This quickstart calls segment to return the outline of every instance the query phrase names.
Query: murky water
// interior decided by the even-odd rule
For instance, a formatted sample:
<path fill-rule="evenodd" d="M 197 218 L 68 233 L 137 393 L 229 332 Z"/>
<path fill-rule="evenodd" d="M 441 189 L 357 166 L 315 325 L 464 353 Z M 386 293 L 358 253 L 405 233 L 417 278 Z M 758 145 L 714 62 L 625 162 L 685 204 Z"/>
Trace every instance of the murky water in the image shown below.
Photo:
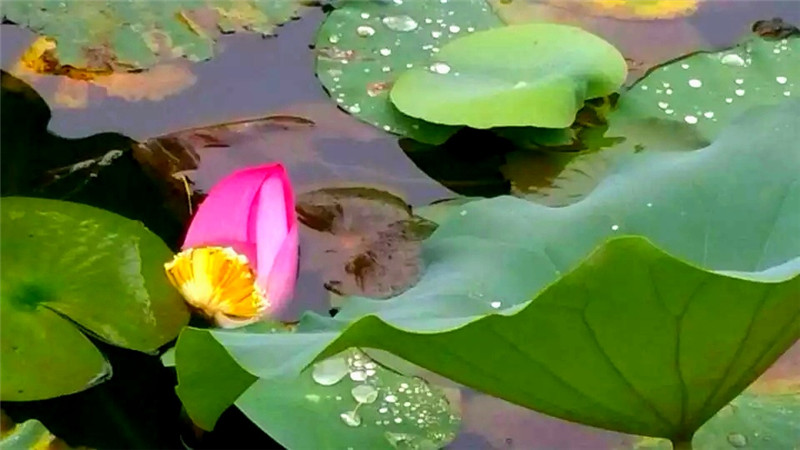
<path fill-rule="evenodd" d="M 388 191 L 415 207 L 458 195 L 499 195 L 512 189 L 504 174 L 514 170 L 515 159 L 469 150 L 440 152 L 435 161 L 426 160 L 424 151 L 412 151 L 413 143 L 401 146 L 397 138 L 365 124 L 336 108 L 314 76 L 314 53 L 309 48 L 324 13 L 317 8 L 280 28 L 278 38 L 263 39 L 253 35 L 232 35 L 221 38 L 218 55 L 210 61 L 187 66 L 197 81 L 179 93 L 157 101 L 132 102 L 104 95 L 97 87 L 89 89 L 86 108 L 67 108 L 57 102 L 60 79 L 49 77 L 34 80 L 34 86 L 50 104 L 53 116 L 48 128 L 57 135 L 76 138 L 103 132 L 117 132 L 141 141 L 185 129 L 250 118 L 286 116 L 303 118 L 313 122 L 315 126 L 289 125 L 225 135 L 230 145 L 224 148 L 206 148 L 199 152 L 192 175 L 193 188 L 200 194 L 233 169 L 271 160 L 284 160 L 300 193 L 324 187 L 363 186 Z M 583 449 L 614 448 L 631 441 L 629 436 L 567 423 L 520 408 L 494 398 L 465 390 L 461 405 L 464 418 L 464 431 L 450 447 L 454 449 L 521 449 L 544 448 Z M 780 17 L 791 23 L 800 23 L 800 9 L 794 1 L 718 1 L 709 1 L 703 12 L 684 21 L 708 43 L 708 50 L 730 45 L 748 32 L 753 20 Z M 297 302 L 287 316 L 292 316 L 304 309 L 327 310 L 329 297 L 320 268 L 305 261 L 297 289 Z M 0 45 L 0 61 L 4 70 L 11 70 L 19 56 L 35 37 L 32 33 L 3 24 Z M 559 171 L 559 162 L 541 157 L 533 163 L 542 175 L 531 183 L 547 179 Z M 797 367 L 799 350 L 796 345 L 792 358 L 786 357 L 772 369 L 771 374 Z M 309 240 L 319 239 L 306 230 L 302 248 L 310 247 Z M 216 441 L 214 435 L 208 442 L 233 447 L 238 442 Z M 220 422 L 224 431 L 241 425 L 226 425 L 235 418 Z M 172 381 L 168 380 L 158 386 L 163 393 Z M 58 409 L 59 414 L 69 415 L 70 409 Z M 122 410 L 110 406 L 111 415 Z M 259 431 L 248 429 L 249 436 Z"/>

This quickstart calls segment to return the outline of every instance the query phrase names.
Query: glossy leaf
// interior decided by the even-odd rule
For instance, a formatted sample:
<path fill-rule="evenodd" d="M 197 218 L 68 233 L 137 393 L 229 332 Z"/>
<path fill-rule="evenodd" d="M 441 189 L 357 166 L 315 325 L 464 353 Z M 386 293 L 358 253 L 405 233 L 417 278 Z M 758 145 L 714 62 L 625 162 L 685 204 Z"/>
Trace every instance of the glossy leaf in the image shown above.
<path fill-rule="evenodd" d="M 585 100 L 609 95 L 618 89 L 626 79 L 627 67 L 621 54 L 610 44 L 598 37 L 575 27 L 551 24 L 532 24 L 499 28 L 476 33 L 447 44 L 423 66 L 410 69 L 397 79 L 390 94 L 393 103 L 402 113 L 434 123 L 485 128 L 509 126 L 530 126 L 550 128 L 567 128 L 574 122 L 576 114 Z"/>
<path fill-rule="evenodd" d="M 110 375 L 110 368 L 101 354 L 76 325 L 91 332 L 95 336 L 114 345 L 144 352 L 152 352 L 173 338 L 188 320 L 188 312 L 182 300 L 166 281 L 160 266 L 172 255 L 164 243 L 139 223 L 93 207 L 60 201 L 6 196 L 2 201 L 2 304 L 2 400 L 32 400 L 53 397 L 82 390 Z"/>
<path fill-rule="evenodd" d="M 212 429 L 221 412 L 234 402 L 252 421 L 277 441 L 288 448 L 337 448 L 344 446 L 375 448 L 393 448 L 398 444 L 437 449 L 454 438 L 459 422 L 443 394 L 420 379 L 400 375 L 376 363 L 360 351 L 353 349 L 319 363 L 296 377 L 256 378 L 238 364 L 224 346 L 232 340 L 245 344 L 265 332 L 273 336 L 288 336 L 277 330 L 268 331 L 257 326 L 236 331 L 214 331 L 189 328 L 180 335 L 176 357 L 179 382 L 177 390 L 189 414 L 198 425 L 207 429 Z M 315 426 L 303 433 L 297 433 L 293 424 L 310 418 L 314 420 Z"/>
<path fill-rule="evenodd" d="M 789 38 L 774 40 L 753 37 L 732 48 L 718 52 L 701 52 L 676 60 L 654 70 L 620 97 L 617 110 L 608 117 L 609 129 L 605 135 L 626 137 L 623 147 L 643 149 L 663 146 L 677 135 L 693 136 L 695 140 L 710 142 L 736 117 L 753 106 L 777 104 L 800 96 L 800 38 Z"/>
<path fill-rule="evenodd" d="M 301 4 L 295 0 L 203 1 L 194 0 L 125 2 L 116 1 L 86 2 L 79 0 L 68 0 L 57 2 L 39 0 L 28 2 L 10 2 L 3 7 L 3 17 L 9 21 L 25 26 L 40 34 L 54 38 L 56 44 L 53 57 L 60 65 L 95 72 L 119 71 L 145 69 L 157 63 L 161 54 L 185 57 L 193 61 L 201 61 L 213 57 L 214 39 L 220 32 L 228 33 L 245 29 L 267 35 L 272 33 L 275 26 L 293 18 Z"/>
<path fill-rule="evenodd" d="M 484 0 L 462 0 L 447 2 L 417 0 L 399 1 L 371 1 L 348 0 L 339 2 L 320 27 L 315 45 L 317 53 L 316 71 L 321 82 L 331 96 L 342 108 L 360 119 L 386 131 L 409 137 L 422 142 L 437 144 L 445 140 L 458 129 L 432 124 L 409 117 L 398 111 L 389 100 L 389 92 L 395 80 L 403 71 L 426 63 L 427 59 L 452 39 L 501 24 Z"/>

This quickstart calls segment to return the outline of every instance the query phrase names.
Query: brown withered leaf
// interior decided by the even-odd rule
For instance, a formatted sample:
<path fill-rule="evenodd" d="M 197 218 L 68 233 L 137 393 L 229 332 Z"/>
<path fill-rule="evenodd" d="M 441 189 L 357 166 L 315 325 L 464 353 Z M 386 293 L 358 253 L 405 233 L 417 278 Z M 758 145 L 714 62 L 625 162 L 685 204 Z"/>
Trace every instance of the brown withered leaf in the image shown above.
<path fill-rule="evenodd" d="M 302 225 L 303 251 L 311 266 L 323 274 L 326 288 L 339 295 L 359 295 L 377 298 L 386 298 L 402 292 L 417 281 L 420 271 L 420 258 L 421 242 L 437 227 L 434 223 L 412 214 L 411 209 L 402 199 L 390 193 L 376 189 L 355 187 L 351 188 L 326 188 L 300 194 L 297 198 L 297 212 Z"/>

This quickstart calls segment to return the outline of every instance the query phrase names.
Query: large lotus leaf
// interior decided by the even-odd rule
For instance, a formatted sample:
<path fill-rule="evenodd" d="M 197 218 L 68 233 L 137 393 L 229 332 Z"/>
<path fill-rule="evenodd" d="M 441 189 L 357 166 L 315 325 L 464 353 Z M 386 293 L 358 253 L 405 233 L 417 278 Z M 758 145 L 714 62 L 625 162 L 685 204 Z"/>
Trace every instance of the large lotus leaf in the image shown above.
<path fill-rule="evenodd" d="M 233 340 L 247 346 L 258 344 L 265 332 L 274 337 L 284 335 L 278 330 L 267 331 L 258 326 L 236 331 L 212 331 L 189 328 L 180 335 L 176 355 L 179 382 L 177 391 L 188 413 L 199 426 L 206 429 L 213 428 L 219 415 L 234 402 L 252 421 L 277 441 L 288 448 L 389 448 L 406 445 L 416 448 L 440 448 L 454 438 L 459 422 L 442 392 L 428 385 L 420 379 L 397 374 L 375 362 L 358 350 L 352 349 L 322 361 L 297 376 L 267 379 L 255 377 L 237 364 L 224 347 L 224 343 Z M 316 426 L 303 433 L 296 433 L 296 423 L 313 419 Z M 326 336 L 328 342 L 336 333 L 312 333 Z"/>
<path fill-rule="evenodd" d="M 648 148 L 661 148 L 676 135 L 692 136 L 696 140 L 710 142 L 737 116 L 753 106 L 775 104 L 800 96 L 800 38 L 773 40 L 753 37 L 732 48 L 718 52 L 699 52 L 671 62 L 653 70 L 620 97 L 617 110 L 610 115 L 607 136 L 621 136 L 626 138 L 625 147 Z"/>
<path fill-rule="evenodd" d="M 193 61 L 207 60 L 213 56 L 214 39 L 219 32 L 231 32 L 242 29 L 268 34 L 272 32 L 275 26 L 291 19 L 300 7 L 300 0 L 196 0 L 146 1 L 125 0 L 103 1 L 65 0 L 58 2 L 48 0 L 24 1 L 4 2 L 2 14 L 4 19 L 27 27 L 56 41 L 55 57 L 60 65 L 83 69 L 106 71 L 110 69 L 132 70 L 149 68 L 159 60 L 159 55 L 188 58 Z M 217 29 L 205 26 L 210 23 Z"/>
<path fill-rule="evenodd" d="M 448 216 L 424 246 L 427 268 L 419 283 L 399 296 L 381 302 L 353 297 L 337 316 L 337 322 L 354 321 L 322 355 L 361 345 L 388 350 L 407 360 L 494 395 L 557 416 L 634 433 L 685 439 L 767 367 L 800 336 L 800 280 L 795 276 L 800 270 L 800 192 L 796 178 L 800 160 L 800 130 L 796 125 L 800 102 L 790 102 L 777 107 L 756 109 L 741 117 L 709 147 L 693 152 L 660 152 L 636 155 L 579 204 L 553 209 L 510 197 L 470 202 Z M 337 330 L 281 336 L 262 334 L 243 339 L 217 333 L 213 335 L 248 372 L 267 378 L 295 372 L 337 335 Z M 599 244 L 615 235 L 642 235 L 611 240 L 592 253 Z"/>
<path fill-rule="evenodd" d="M 450 125 L 465 125 L 475 128 L 486 128 L 508 126 L 530 126 L 550 128 L 565 128 L 571 125 L 585 100 L 606 96 L 616 91 L 625 80 L 627 68 L 624 58 L 612 45 L 592 34 L 575 27 L 553 24 L 529 24 L 482 31 L 446 44 L 426 65 L 408 70 L 397 79 L 390 93 L 393 104 L 403 113 L 431 122 Z"/>
<path fill-rule="evenodd" d="M 2 198 L 2 269 L 0 273 L 2 336 L 2 399 L 15 401 L 43 399 L 83 390 L 110 374 L 110 369 L 101 353 L 79 329 L 85 329 L 92 335 L 117 346 L 150 353 L 175 337 L 190 316 L 184 303 L 165 278 L 162 267 L 164 261 L 170 259 L 171 252 L 163 242 L 138 222 L 89 206 L 61 201 L 16 197 Z"/>
<path fill-rule="evenodd" d="M 484 0 L 430 1 L 424 0 L 388 1 L 368 1 L 352 0 L 339 2 L 336 9 L 331 12 L 319 29 L 316 42 L 317 58 L 316 69 L 318 77 L 333 99 L 345 110 L 362 120 L 390 132 L 410 137 L 419 141 L 435 144 L 445 141 L 458 128 L 432 124 L 406 116 L 398 111 L 389 100 L 389 91 L 397 76 L 405 70 L 423 64 L 445 44 L 454 38 L 501 24 Z"/>

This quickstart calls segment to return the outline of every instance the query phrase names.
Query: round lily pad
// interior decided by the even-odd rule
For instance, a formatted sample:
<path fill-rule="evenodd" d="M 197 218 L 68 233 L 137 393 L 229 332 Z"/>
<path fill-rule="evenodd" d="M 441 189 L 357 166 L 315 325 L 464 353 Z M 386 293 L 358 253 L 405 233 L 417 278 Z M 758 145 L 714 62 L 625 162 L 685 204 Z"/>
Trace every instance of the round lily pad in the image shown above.
<path fill-rule="evenodd" d="M 621 86 L 627 74 L 627 65 L 619 51 L 601 38 L 575 27 L 553 24 L 532 24 L 499 28 L 476 33 L 449 43 L 424 66 L 412 68 L 397 79 L 391 91 L 391 100 L 402 113 L 431 122 L 449 125 L 464 125 L 476 128 L 488 128 L 506 126 L 531 126 L 549 128 L 565 128 L 571 125 L 585 100 L 609 95 Z"/>
<path fill-rule="evenodd" d="M 142 224 L 94 207 L 61 201 L 7 196 L 0 201 L 0 213 L 2 217 L 0 286 L 2 311 L 0 328 L 3 365 L 0 371 L 0 397 L 4 400 L 18 401 L 43 399 L 80 391 L 106 378 L 112 372 L 104 357 L 83 332 L 118 346 L 151 353 L 175 337 L 188 320 L 188 310 L 176 291 L 169 285 L 163 273 L 162 264 L 172 256 L 169 248 Z"/>
<path fill-rule="evenodd" d="M 445 142 L 458 128 L 432 124 L 409 117 L 398 111 L 391 103 L 388 95 L 394 81 L 400 73 L 426 62 L 430 55 L 435 55 L 443 45 L 453 39 L 502 24 L 484 0 L 462 0 L 440 1 L 401 0 L 397 1 L 341 1 L 319 28 L 316 42 L 317 56 L 316 71 L 320 80 L 333 99 L 345 110 L 360 119 L 384 130 L 423 142 L 437 144 Z"/>

